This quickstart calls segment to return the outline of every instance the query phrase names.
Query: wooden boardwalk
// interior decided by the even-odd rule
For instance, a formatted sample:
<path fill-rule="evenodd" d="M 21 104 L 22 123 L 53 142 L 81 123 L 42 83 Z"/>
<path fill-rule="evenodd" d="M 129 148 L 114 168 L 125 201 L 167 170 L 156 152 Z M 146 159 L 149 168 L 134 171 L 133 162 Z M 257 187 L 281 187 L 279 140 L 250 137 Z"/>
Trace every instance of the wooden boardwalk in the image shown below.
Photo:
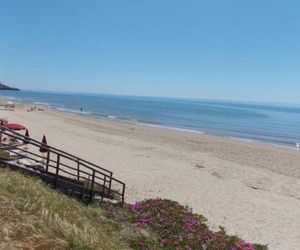
<path fill-rule="evenodd" d="M 113 177 L 113 173 L 106 169 L 68 153 L 43 143 L 1 126 L 0 127 L 0 136 L 1 140 L 0 147 L 0 166 L 4 167 L 40 178 L 54 188 L 65 194 L 79 199 L 87 203 L 94 201 L 98 201 L 102 202 L 105 199 L 123 204 L 125 197 L 125 183 Z M 6 139 L 4 144 L 4 137 Z"/>

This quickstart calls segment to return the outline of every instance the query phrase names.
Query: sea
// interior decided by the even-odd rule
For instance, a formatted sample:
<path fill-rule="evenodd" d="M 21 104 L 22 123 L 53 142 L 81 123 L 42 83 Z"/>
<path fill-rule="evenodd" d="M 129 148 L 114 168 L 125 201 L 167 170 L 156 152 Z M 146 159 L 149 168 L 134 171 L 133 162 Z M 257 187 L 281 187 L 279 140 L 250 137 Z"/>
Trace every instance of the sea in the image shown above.
<path fill-rule="evenodd" d="M 217 135 L 240 140 L 255 141 L 296 148 L 300 148 L 300 105 L 230 101 L 169 98 L 155 97 L 125 96 L 94 94 L 64 93 L 28 91 L 0 91 L 0 96 L 9 99 L 66 112 L 74 113 L 83 116 L 89 116 L 108 119 L 123 122 L 127 122 L 141 124 L 148 126 L 163 127 L 170 129 L 186 131 L 194 133 Z"/>

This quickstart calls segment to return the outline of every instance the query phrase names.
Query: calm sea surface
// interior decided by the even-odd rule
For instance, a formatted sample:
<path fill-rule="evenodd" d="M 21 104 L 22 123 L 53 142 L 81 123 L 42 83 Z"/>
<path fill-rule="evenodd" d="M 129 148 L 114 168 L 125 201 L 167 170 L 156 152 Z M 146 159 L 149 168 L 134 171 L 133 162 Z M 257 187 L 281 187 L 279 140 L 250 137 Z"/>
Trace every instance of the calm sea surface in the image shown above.
<path fill-rule="evenodd" d="M 108 119 L 116 119 L 116 120 L 147 124 L 153 126 L 160 126 L 191 131 L 259 141 L 294 147 L 296 147 L 296 143 L 300 143 L 300 105 L 286 105 L 249 103 L 222 101 L 190 100 L 186 99 L 123 96 L 83 94 L 68 94 L 44 92 L 18 91 L 0 91 L 0 96 L 23 102 L 46 106 L 55 109 L 63 111 L 76 113 L 86 116 L 104 117 Z M 79 111 L 82 107 L 83 112 Z"/>

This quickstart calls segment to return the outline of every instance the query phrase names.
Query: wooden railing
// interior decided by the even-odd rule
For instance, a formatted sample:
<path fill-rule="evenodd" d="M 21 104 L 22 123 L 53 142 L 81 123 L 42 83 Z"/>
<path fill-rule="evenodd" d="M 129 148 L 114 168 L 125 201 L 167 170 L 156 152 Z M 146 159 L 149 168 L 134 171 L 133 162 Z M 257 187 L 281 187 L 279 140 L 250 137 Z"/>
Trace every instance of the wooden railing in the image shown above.
<path fill-rule="evenodd" d="M 94 198 L 100 198 L 101 202 L 105 198 L 113 200 L 117 200 L 124 204 L 125 190 L 125 183 L 113 177 L 113 173 L 106 169 L 76 156 L 56 148 L 49 145 L 46 145 L 36 140 L 1 126 L 0 127 L 1 138 L 5 137 L 9 138 L 10 143 L 6 144 L 0 143 L 0 150 L 12 154 L 17 158 L 21 158 L 29 160 L 34 163 L 33 165 L 42 166 L 38 169 L 36 168 L 40 173 L 51 177 L 52 184 L 55 188 L 62 189 L 68 187 L 86 200 L 90 201 Z M 8 159 L 0 158 L 0 162 L 9 162 Z M 40 149 L 44 149 L 45 153 L 40 153 Z"/>

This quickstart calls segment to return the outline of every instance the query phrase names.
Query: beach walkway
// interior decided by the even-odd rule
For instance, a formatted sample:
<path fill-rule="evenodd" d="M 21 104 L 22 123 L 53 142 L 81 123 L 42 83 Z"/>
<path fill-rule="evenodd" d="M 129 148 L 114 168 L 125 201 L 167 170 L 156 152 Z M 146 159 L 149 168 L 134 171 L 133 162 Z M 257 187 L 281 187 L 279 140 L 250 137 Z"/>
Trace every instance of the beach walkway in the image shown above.
<path fill-rule="evenodd" d="M 73 155 L 44 143 L 33 139 L 0 125 L 1 133 L 1 137 L 9 138 L 10 143 L 3 143 L 1 140 L 0 149 L 0 166 L 8 168 L 18 171 L 40 178 L 54 188 L 69 196 L 75 197 L 87 203 L 96 200 L 101 202 L 106 199 L 124 204 L 125 190 L 125 184 L 119 180 L 115 179 L 112 172 L 108 170 Z"/>

